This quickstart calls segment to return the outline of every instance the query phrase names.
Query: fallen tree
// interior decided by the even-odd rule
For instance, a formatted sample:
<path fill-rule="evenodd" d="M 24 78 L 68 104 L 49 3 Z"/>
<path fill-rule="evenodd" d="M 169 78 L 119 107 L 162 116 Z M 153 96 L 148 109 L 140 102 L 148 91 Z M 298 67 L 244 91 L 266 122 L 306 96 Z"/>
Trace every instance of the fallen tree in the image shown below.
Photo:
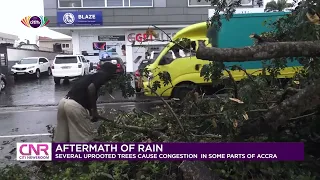
<path fill-rule="evenodd" d="M 268 42 L 253 46 L 241 48 L 226 48 L 206 47 L 204 41 L 199 41 L 199 47 L 196 54 L 197 58 L 214 62 L 234 62 L 255 61 L 258 59 L 266 59 L 288 57 L 315 57 L 320 56 L 320 41 L 292 42 Z M 315 107 L 320 104 L 320 78 L 307 87 L 288 99 L 285 100 L 278 105 L 274 107 L 259 120 L 245 128 L 244 133 L 263 133 L 271 130 L 271 128 L 276 129 L 280 126 L 285 124 L 290 118 L 298 116 L 302 113 Z M 254 127 L 263 127 L 263 129 L 253 128 Z"/>
<path fill-rule="evenodd" d="M 287 42 L 267 42 L 259 44 L 254 46 L 250 46 L 241 48 L 224 48 L 210 47 L 206 47 L 204 41 L 199 41 L 199 47 L 197 53 L 196 51 L 196 56 L 198 59 L 207 60 L 215 62 L 242 62 L 249 61 L 266 60 L 275 58 L 290 57 L 320 57 L 320 41 L 309 41 Z"/>

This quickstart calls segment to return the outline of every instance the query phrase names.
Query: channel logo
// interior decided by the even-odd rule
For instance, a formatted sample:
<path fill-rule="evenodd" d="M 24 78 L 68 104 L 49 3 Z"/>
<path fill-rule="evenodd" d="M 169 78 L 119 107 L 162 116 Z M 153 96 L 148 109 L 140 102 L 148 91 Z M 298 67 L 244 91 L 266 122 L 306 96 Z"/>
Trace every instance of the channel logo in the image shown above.
<path fill-rule="evenodd" d="M 43 27 L 45 26 L 50 22 L 48 18 L 43 16 L 28 16 L 24 17 L 21 21 L 21 23 L 25 25 L 26 27 L 30 27 L 34 28 Z"/>
<path fill-rule="evenodd" d="M 23 143 L 19 142 L 18 144 L 17 142 L 17 149 L 16 160 L 19 161 L 51 161 L 52 159 L 52 144 L 50 143 L 27 143 L 29 142 Z"/>

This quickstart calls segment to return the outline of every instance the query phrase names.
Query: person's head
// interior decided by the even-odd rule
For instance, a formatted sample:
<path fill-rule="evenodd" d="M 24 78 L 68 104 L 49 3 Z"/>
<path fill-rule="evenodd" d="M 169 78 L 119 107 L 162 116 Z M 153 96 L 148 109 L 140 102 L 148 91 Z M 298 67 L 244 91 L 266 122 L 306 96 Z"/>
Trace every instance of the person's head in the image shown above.
<path fill-rule="evenodd" d="M 105 77 L 106 79 L 110 79 L 115 76 L 117 68 L 117 65 L 116 64 L 112 64 L 112 63 L 107 62 L 105 63 L 100 66 L 100 70 L 98 70 L 106 75 Z"/>
<path fill-rule="evenodd" d="M 121 49 L 124 57 L 125 55 L 126 57 L 126 46 L 124 45 L 122 45 Z"/>

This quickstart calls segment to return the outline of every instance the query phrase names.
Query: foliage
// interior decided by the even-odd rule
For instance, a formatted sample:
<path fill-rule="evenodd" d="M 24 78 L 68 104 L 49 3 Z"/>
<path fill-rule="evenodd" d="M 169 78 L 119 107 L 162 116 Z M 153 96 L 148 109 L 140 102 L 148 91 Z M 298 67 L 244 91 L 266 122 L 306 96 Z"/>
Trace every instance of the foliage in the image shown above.
<path fill-rule="evenodd" d="M 287 8 L 290 7 L 294 6 L 293 5 L 292 3 L 288 3 L 287 0 L 276 0 L 278 1 L 273 0 L 267 3 L 265 8 L 265 12 L 281 11 L 282 11 Z"/>
<path fill-rule="evenodd" d="M 179 141 L 200 142 L 292 142 L 301 141 L 305 143 L 305 155 L 306 161 L 300 162 L 205 162 L 206 166 L 221 178 L 234 180 L 243 179 L 250 179 L 283 180 L 287 179 L 300 180 L 314 180 L 320 177 L 319 171 L 320 165 L 319 161 L 320 133 L 319 113 L 320 107 L 309 110 L 300 116 L 290 119 L 287 124 L 276 130 L 253 136 L 241 136 L 242 129 L 249 120 L 258 120 L 271 108 L 280 103 L 284 99 L 293 97 L 284 95 L 289 88 L 299 90 L 307 86 L 316 79 L 320 78 L 320 64 L 317 58 L 304 58 L 297 58 L 304 67 L 293 79 L 286 79 L 280 80 L 276 78 L 282 68 L 286 67 L 288 62 L 293 60 L 284 58 L 265 61 L 263 69 L 259 75 L 253 76 L 239 66 L 227 66 L 223 63 L 214 62 L 202 69 L 201 74 L 206 80 L 225 85 L 225 95 L 215 94 L 213 99 L 204 99 L 200 91 L 191 91 L 186 98 L 180 101 L 174 101 L 157 106 L 150 112 L 141 111 L 136 109 L 128 113 L 116 111 L 114 123 L 103 122 L 99 129 L 99 141 L 106 142 L 161 142 L 166 141 L 175 142 Z M 179 166 L 180 162 L 136 161 L 103 161 L 99 162 L 79 162 L 73 163 L 67 162 L 38 167 L 31 165 L 23 169 L 18 166 L 9 166 L 0 170 L 0 179 L 6 180 L 13 179 L 80 179 L 85 180 L 112 179 L 116 180 L 129 179 L 183 179 Z M 314 6 L 311 0 L 300 5 L 295 12 L 273 23 L 266 22 L 267 25 L 272 26 L 274 31 L 263 33 L 261 37 L 268 37 L 280 41 L 289 41 L 318 40 L 319 27 L 308 21 L 306 14 L 310 8 L 318 9 L 318 5 Z M 240 4 L 235 3 L 229 6 L 224 1 L 211 1 L 212 5 L 217 5 L 217 13 L 211 20 L 210 26 L 221 26 L 219 12 L 224 10 L 226 17 L 232 17 L 233 9 Z M 149 88 L 155 93 L 156 89 L 163 86 L 171 86 L 171 78 L 168 72 L 151 75 L 147 69 L 143 69 L 141 72 L 146 80 L 152 76 L 159 76 L 161 80 L 150 84 Z M 125 96 L 130 96 L 134 90 L 128 90 L 131 76 L 122 76 L 106 86 L 108 87 L 102 93 L 114 91 L 112 87 L 116 86 L 123 90 Z M 229 71 L 241 71 L 247 76 L 239 82 L 235 83 L 231 74 L 225 75 Z M 150 133 L 144 133 L 126 129 L 128 125 L 154 130 L 158 134 Z M 182 40 L 178 45 L 184 47 L 188 46 L 187 40 Z"/>

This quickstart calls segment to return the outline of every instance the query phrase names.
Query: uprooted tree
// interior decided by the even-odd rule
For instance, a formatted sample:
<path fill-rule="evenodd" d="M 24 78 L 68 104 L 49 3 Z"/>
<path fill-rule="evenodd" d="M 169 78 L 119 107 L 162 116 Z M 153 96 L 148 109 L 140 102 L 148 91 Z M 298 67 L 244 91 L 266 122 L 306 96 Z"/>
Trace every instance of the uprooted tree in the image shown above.
<path fill-rule="evenodd" d="M 251 36 L 257 40 L 256 45 L 242 48 L 231 48 L 223 49 L 216 47 L 206 47 L 201 41 L 196 56 L 200 59 L 212 61 L 209 65 L 203 68 L 202 75 L 205 79 L 210 79 L 214 82 L 219 82 L 222 78 L 222 71 L 242 71 L 247 74 L 246 78 L 237 83 L 232 81 L 232 73 L 229 74 L 231 81 L 226 84 L 226 96 L 216 95 L 215 99 L 203 99 L 201 94 L 195 91 L 190 92 L 184 100 L 176 102 L 169 102 L 163 101 L 163 105 L 155 107 L 151 112 L 136 110 L 129 113 L 105 109 L 106 115 L 111 115 L 114 119 L 107 122 L 103 122 L 99 129 L 100 141 L 111 141 L 126 142 L 130 141 L 143 142 L 174 142 L 178 141 L 189 142 L 230 142 L 234 141 L 259 142 L 305 141 L 306 162 L 158 162 L 133 162 L 129 161 L 115 162 L 65 163 L 33 169 L 21 168 L 15 166 L 2 169 L 0 173 L 0 179 L 46 179 L 114 179 L 118 180 L 127 179 L 195 179 L 207 180 L 218 179 L 315 179 L 320 177 L 319 173 L 320 123 L 319 119 L 320 89 L 320 82 L 319 41 L 319 2 L 310 0 L 301 2 L 294 12 L 272 23 L 273 31 Z M 304 67 L 290 80 L 285 85 L 276 78 L 280 71 L 291 58 L 297 58 Z M 211 1 L 212 5 L 216 5 L 216 12 L 208 25 L 216 26 L 219 31 L 220 21 L 220 12 L 225 11 L 224 16 L 231 19 L 235 7 L 239 6 L 239 2 L 228 4 L 224 1 Z M 244 69 L 238 66 L 226 67 L 223 62 L 233 62 L 250 61 L 257 59 L 265 59 L 269 61 L 258 75 L 251 75 Z M 132 94 L 132 90 L 127 83 L 120 85 L 125 96 Z M 163 85 L 170 85 L 170 80 L 166 79 L 162 71 Z M 149 86 L 154 91 L 160 84 L 159 82 Z M 121 81 L 129 81 L 124 76 Z"/>

